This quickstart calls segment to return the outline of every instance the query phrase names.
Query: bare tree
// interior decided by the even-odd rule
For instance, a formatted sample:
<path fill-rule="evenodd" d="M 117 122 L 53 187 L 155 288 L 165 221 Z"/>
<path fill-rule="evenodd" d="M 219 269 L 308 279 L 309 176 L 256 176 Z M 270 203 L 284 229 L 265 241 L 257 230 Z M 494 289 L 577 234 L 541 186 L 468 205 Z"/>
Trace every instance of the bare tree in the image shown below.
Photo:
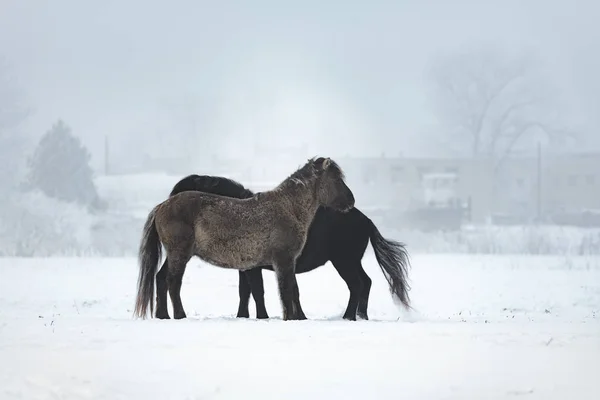
<path fill-rule="evenodd" d="M 496 168 L 513 152 L 520 146 L 527 148 L 527 138 L 539 138 L 541 134 L 551 143 L 559 143 L 574 136 L 559 117 L 561 111 L 554 100 L 550 86 L 544 81 L 540 70 L 535 68 L 536 63 L 532 55 L 520 55 L 512 58 L 493 50 L 475 50 L 442 57 L 433 64 L 432 73 L 434 109 L 450 146 L 454 145 L 473 157 L 489 157 L 495 159 Z"/>

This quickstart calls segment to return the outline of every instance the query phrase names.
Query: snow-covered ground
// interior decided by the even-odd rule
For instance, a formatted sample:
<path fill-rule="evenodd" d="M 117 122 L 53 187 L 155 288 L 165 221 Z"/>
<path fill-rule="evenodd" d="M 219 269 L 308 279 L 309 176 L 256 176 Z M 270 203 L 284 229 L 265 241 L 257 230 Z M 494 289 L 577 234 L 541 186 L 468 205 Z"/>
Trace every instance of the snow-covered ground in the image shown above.
<path fill-rule="evenodd" d="M 352 322 L 341 320 L 349 296 L 345 284 L 330 265 L 297 277 L 307 321 L 282 321 L 273 272 L 264 272 L 267 308 L 272 319 L 265 321 L 255 320 L 253 302 L 250 321 L 233 318 L 237 309 L 237 273 L 209 266 L 196 259 L 189 263 L 181 293 L 188 320 L 132 320 L 137 273 L 135 258 L 0 259 L 0 399 L 465 399 L 599 399 L 600 343 L 600 257 L 412 255 L 411 295 L 416 311 L 410 314 L 398 310 L 391 299 L 384 279 L 369 250 L 362 263 L 373 280 L 369 309 L 371 320 Z"/>

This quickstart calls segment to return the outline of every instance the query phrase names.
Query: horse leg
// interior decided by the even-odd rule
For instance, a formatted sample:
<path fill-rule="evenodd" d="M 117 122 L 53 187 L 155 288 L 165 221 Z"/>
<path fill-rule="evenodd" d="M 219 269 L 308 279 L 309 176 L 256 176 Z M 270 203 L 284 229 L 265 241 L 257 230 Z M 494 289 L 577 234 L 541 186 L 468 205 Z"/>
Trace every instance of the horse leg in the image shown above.
<path fill-rule="evenodd" d="M 174 319 L 181 319 L 186 318 L 186 315 L 182 305 L 180 294 L 183 276 L 186 268 L 187 262 L 191 259 L 191 255 L 184 256 L 179 254 L 175 256 L 169 255 L 168 274 L 167 279 L 168 289 L 173 306 Z"/>
<path fill-rule="evenodd" d="M 288 257 L 281 257 L 280 260 L 276 261 L 273 266 L 276 274 L 279 291 L 283 314 L 283 321 L 301 319 L 297 312 L 302 310 L 299 306 L 299 295 L 294 268 L 294 261 Z"/>
<path fill-rule="evenodd" d="M 358 272 L 363 284 L 363 289 L 359 299 L 358 309 L 357 313 L 359 317 L 365 320 L 368 320 L 367 310 L 368 306 L 368 303 L 372 281 L 366 273 L 361 265 Z"/>
<path fill-rule="evenodd" d="M 256 309 L 256 319 L 265 319 L 269 318 L 266 310 L 264 296 L 264 284 L 262 274 L 262 268 L 254 268 L 249 270 L 245 271 L 245 274 L 249 284 L 251 291 L 253 299 L 254 298 Z"/>
<path fill-rule="evenodd" d="M 307 319 L 302 309 L 301 304 L 299 298 L 299 288 L 297 282 L 297 278 L 294 287 L 294 303 L 295 309 L 294 307 L 294 312 L 297 316 L 299 320 L 303 320 Z"/>
<path fill-rule="evenodd" d="M 171 319 L 168 313 L 167 300 L 167 296 L 168 288 L 167 284 L 168 264 L 168 258 L 166 258 L 160 270 L 156 275 L 155 280 L 156 278 L 157 297 L 156 299 L 157 303 L 155 317 L 159 319 Z"/>
<path fill-rule="evenodd" d="M 358 307 L 359 299 L 363 289 L 363 284 L 358 271 L 360 265 L 353 262 L 348 262 L 345 260 L 332 260 L 333 265 L 339 274 L 346 283 L 350 292 L 350 295 L 346 311 L 345 312 L 343 318 L 348 320 L 355 321 Z"/>
<path fill-rule="evenodd" d="M 239 271 L 239 282 L 238 286 L 239 296 L 239 304 L 236 318 L 249 318 L 249 308 L 248 310 L 250 296 L 251 292 L 251 287 L 244 271 Z"/>

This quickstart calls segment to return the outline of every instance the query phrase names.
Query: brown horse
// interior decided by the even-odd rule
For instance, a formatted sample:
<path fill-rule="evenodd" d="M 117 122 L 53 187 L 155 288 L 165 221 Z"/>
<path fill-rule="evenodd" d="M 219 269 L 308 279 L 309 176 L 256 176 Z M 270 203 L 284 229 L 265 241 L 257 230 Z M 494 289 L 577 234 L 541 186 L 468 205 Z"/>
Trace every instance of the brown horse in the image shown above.
<path fill-rule="evenodd" d="M 340 168 L 331 158 L 321 158 L 310 160 L 273 190 L 262 192 L 246 200 L 193 191 L 185 191 L 169 198 L 158 205 L 150 212 L 144 227 L 139 253 L 139 269 L 138 287 L 134 315 L 145 318 L 148 306 L 153 314 L 154 280 L 157 266 L 161 257 L 161 244 L 166 248 L 168 269 L 164 281 L 157 281 L 157 318 L 169 318 L 167 307 L 167 290 L 172 300 L 174 319 L 186 318 L 180 296 L 182 281 L 187 263 L 194 255 L 215 266 L 246 271 L 258 266 L 272 265 L 276 274 L 283 312 L 283 320 L 306 319 L 299 300 L 299 291 L 295 274 L 296 261 L 304 246 L 308 231 L 319 206 L 328 207 L 345 213 L 354 206 L 354 195 L 344 182 L 344 174 Z"/>

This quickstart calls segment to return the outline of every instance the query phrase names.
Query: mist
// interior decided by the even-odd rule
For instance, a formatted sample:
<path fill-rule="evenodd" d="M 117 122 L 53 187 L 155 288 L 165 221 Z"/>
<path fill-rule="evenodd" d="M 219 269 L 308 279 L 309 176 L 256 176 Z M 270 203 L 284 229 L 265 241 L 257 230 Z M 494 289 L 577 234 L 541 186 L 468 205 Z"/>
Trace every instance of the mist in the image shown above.
<path fill-rule="evenodd" d="M 111 176 L 164 173 L 166 187 L 189 173 L 224 175 L 267 190 L 315 155 L 335 157 L 345 169 L 363 207 L 393 207 L 394 202 L 414 203 L 415 187 L 391 188 L 389 179 L 369 185 L 367 175 L 390 176 L 395 166 L 374 166 L 376 162 L 405 164 L 409 160 L 476 159 L 489 158 L 489 170 L 529 172 L 530 166 L 504 166 L 515 157 L 535 158 L 540 146 L 544 160 L 559 154 L 574 155 L 599 151 L 600 80 L 598 76 L 600 37 L 596 23 L 600 8 L 594 1 L 558 2 L 533 1 L 384 2 L 362 5 L 337 2 L 284 5 L 274 1 L 211 3 L 184 1 L 166 4 L 137 1 L 85 4 L 75 1 L 4 1 L 0 15 L 0 53 L 3 62 L 5 122 L 2 129 L 7 171 L 16 171 L 11 188 L 22 184 L 37 142 L 60 120 L 89 152 L 89 163 L 101 192 Z M 468 197 L 481 189 L 473 181 Z M 503 177 L 495 173 L 495 191 Z"/>
<path fill-rule="evenodd" d="M 600 9 L 594 1 L 558 2 L 529 1 L 478 2 L 474 1 L 372 3 L 368 6 L 341 2 L 309 2 L 292 6 L 269 0 L 255 3 L 231 2 L 216 5 L 205 2 L 180 1 L 167 4 L 137 1 L 88 4 L 75 1 L 4 1 L 0 18 L 0 48 L 18 77 L 29 102 L 35 111 L 20 129 L 40 136 L 57 117 L 65 119 L 91 150 L 95 168 L 101 168 L 105 135 L 115 147 L 128 146 L 128 158 L 162 151 L 152 144 L 171 134 L 184 149 L 193 146 L 193 157 L 199 160 L 210 154 L 257 157 L 257 162 L 269 164 L 270 152 L 249 155 L 249 144 L 288 147 L 306 145 L 306 154 L 299 154 L 297 164 L 313 154 L 366 156 L 427 154 L 434 150 L 431 142 L 420 139 L 438 123 L 429 105 L 427 72 L 438 55 L 481 46 L 500 49 L 512 55 L 520 51 L 533 52 L 542 60 L 543 72 L 558 91 L 590 142 L 599 126 L 597 113 L 599 80 L 597 76 L 599 35 L 594 24 Z M 193 115 L 197 122 L 194 131 L 188 128 Z M 192 104 L 182 117 L 182 103 Z"/>

